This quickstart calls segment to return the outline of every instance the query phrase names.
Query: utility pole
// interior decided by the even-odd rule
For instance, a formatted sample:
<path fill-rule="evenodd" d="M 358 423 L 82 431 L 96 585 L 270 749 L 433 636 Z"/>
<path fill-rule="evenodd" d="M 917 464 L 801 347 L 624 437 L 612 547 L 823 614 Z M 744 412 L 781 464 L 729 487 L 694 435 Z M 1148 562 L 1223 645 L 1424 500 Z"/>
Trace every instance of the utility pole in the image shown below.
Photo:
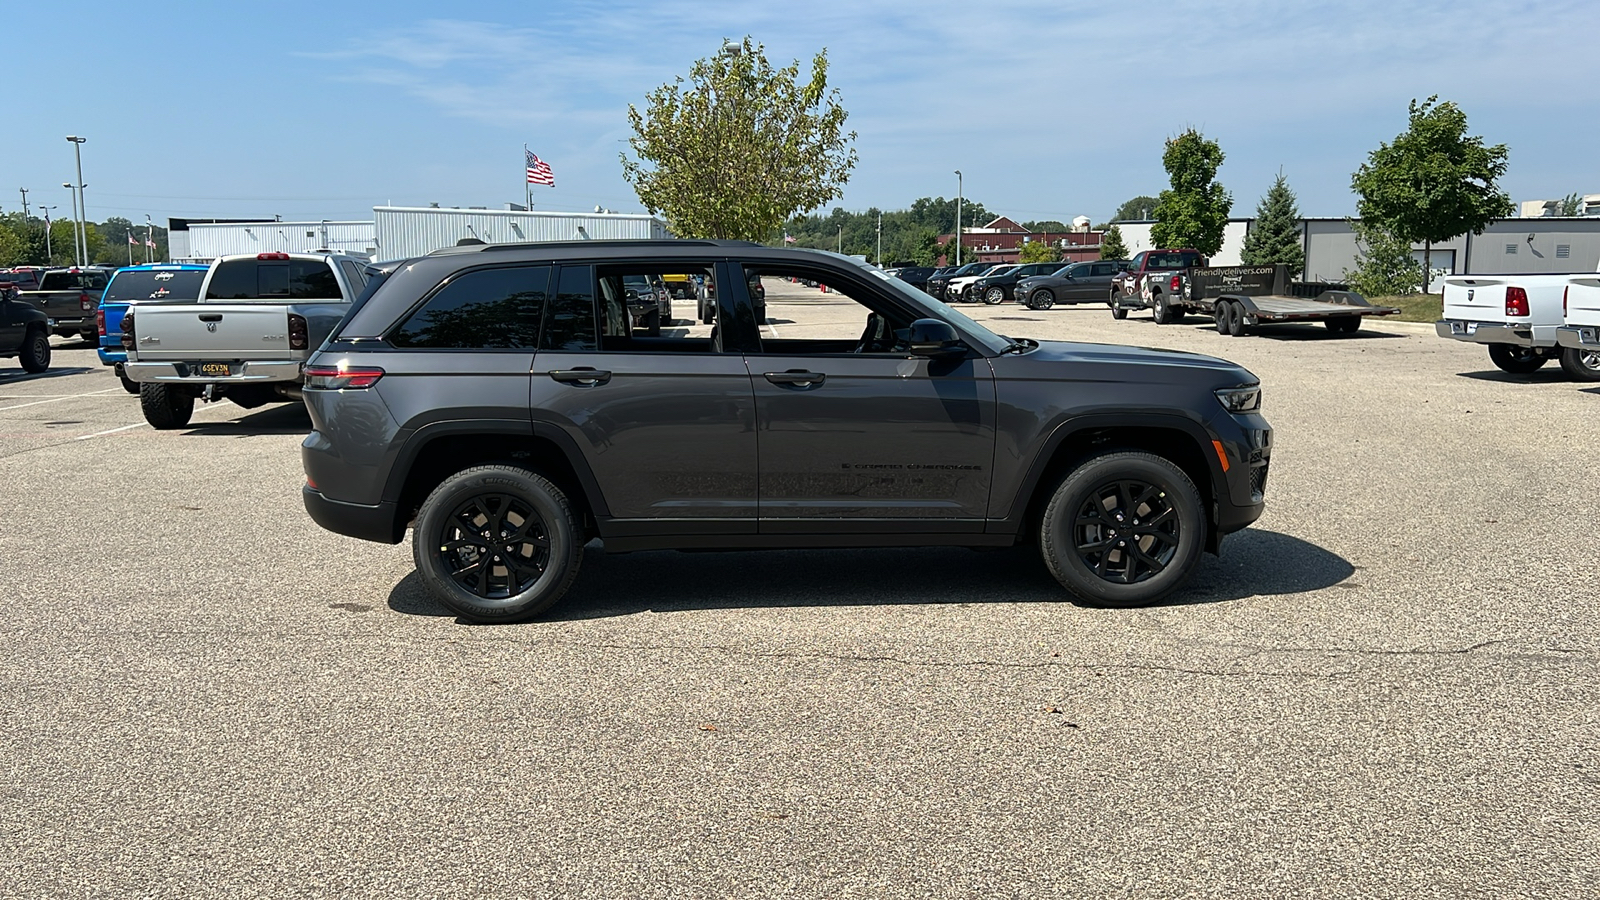
<path fill-rule="evenodd" d="M 30 212 L 27 197 L 29 189 L 23 188 L 19 188 L 21 195 L 23 210 L 24 214 L 23 225 L 26 227 Z"/>
<path fill-rule="evenodd" d="M 47 245 L 47 252 L 46 265 L 50 265 L 50 258 L 52 253 L 50 227 L 51 227 L 50 210 L 57 208 L 59 206 L 41 204 L 40 208 L 43 212 L 45 224 L 45 230 Z"/>
<path fill-rule="evenodd" d="M 954 170 L 958 177 L 958 199 L 957 203 L 955 236 L 956 250 L 955 262 L 958 268 L 961 264 L 961 225 L 963 190 L 963 176 L 961 170 Z"/>
<path fill-rule="evenodd" d="M 882 214 L 880 209 L 877 216 L 877 254 L 875 258 L 875 262 L 880 269 L 884 268 L 883 264 L 882 249 Z"/>
<path fill-rule="evenodd" d="M 842 256 L 842 223 L 838 227 L 838 248 L 837 252 Z"/>
<path fill-rule="evenodd" d="M 86 185 L 83 181 L 81 161 L 81 145 L 85 142 L 86 138 L 69 134 L 65 139 L 74 144 L 77 173 L 77 199 L 79 214 L 77 226 L 83 261 L 80 265 L 85 265 L 89 262 L 88 255 L 86 226 L 87 222 L 86 200 L 83 193 Z"/>

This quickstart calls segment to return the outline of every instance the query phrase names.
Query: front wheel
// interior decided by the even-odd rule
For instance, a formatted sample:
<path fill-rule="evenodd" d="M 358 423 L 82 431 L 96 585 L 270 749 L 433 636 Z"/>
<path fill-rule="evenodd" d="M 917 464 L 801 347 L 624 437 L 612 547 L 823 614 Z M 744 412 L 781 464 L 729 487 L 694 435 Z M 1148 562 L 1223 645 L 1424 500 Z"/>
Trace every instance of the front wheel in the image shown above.
<path fill-rule="evenodd" d="M 1492 362 L 1503 371 L 1513 374 L 1530 374 L 1543 367 L 1548 360 L 1531 348 L 1502 344 L 1489 344 L 1489 354 Z"/>
<path fill-rule="evenodd" d="M 1049 310 L 1055 305 L 1055 298 L 1052 291 L 1046 289 L 1042 289 L 1032 293 L 1028 300 L 1028 308 L 1035 310 Z"/>
<path fill-rule="evenodd" d="M 43 330 L 37 328 L 29 332 L 19 355 L 21 364 L 26 372 L 37 374 L 47 370 L 51 360 L 51 347 L 48 334 Z"/>
<path fill-rule="evenodd" d="M 1111 310 L 1113 318 L 1116 320 L 1123 320 L 1127 318 L 1128 312 L 1126 309 L 1113 305 Z"/>
<path fill-rule="evenodd" d="M 661 336 L 662 320 L 662 316 L 659 309 L 652 310 L 644 316 L 642 325 L 648 336 L 657 337 Z"/>
<path fill-rule="evenodd" d="M 545 612 L 562 597 L 578 573 L 584 540 L 578 515 L 560 487 L 530 470 L 508 465 L 487 465 L 470 468 L 452 475 L 431 492 L 418 511 L 413 539 L 414 561 L 435 599 L 460 617 L 479 622 L 506 622 Z"/>
<path fill-rule="evenodd" d="M 1194 571 L 1205 543 L 1207 525 L 1201 496 L 1189 477 L 1170 460 L 1144 452 L 1122 451 L 1096 457 L 1080 465 L 1058 484 L 1039 523 L 1039 543 L 1046 566 L 1064 587 L 1091 605 L 1110 607 L 1132 607 L 1150 604 L 1180 587 Z"/>
<path fill-rule="evenodd" d="M 185 427 L 189 422 L 194 408 L 194 397 L 178 386 L 158 383 L 142 383 L 138 386 L 142 411 L 148 423 L 158 430 L 169 430 Z"/>
<path fill-rule="evenodd" d="M 1562 350 L 1560 361 L 1561 368 L 1571 377 L 1576 380 L 1590 382 L 1600 381 L 1600 351 L 1579 348 L 1567 347 Z"/>
<path fill-rule="evenodd" d="M 985 290 L 982 298 L 984 303 L 988 305 L 997 305 L 1003 303 L 1005 299 L 1005 293 L 1003 289 L 999 287 L 991 287 Z"/>

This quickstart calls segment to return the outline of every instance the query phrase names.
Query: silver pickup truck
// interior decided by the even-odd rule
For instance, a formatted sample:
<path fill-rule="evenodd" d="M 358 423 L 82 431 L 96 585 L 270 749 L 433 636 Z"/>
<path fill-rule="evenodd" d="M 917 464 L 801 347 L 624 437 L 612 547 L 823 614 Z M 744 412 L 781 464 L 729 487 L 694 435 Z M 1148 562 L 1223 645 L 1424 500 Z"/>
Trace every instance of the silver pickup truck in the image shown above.
<path fill-rule="evenodd" d="M 196 398 L 208 402 L 224 398 L 248 409 L 278 400 L 299 399 L 303 363 L 342 319 L 365 285 L 364 260 L 334 252 L 279 253 L 221 257 L 207 271 L 197 303 L 132 307 L 122 321 L 122 342 L 129 355 L 124 368 L 127 377 L 138 384 L 142 410 L 148 422 L 159 429 L 180 428 L 189 422 Z"/>

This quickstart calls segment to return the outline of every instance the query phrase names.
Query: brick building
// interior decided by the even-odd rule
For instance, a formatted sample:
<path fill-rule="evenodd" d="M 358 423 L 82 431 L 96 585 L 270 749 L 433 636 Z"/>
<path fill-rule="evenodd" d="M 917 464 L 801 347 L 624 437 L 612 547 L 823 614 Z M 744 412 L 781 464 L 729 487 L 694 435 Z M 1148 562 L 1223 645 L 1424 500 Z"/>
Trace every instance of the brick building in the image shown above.
<path fill-rule="evenodd" d="M 962 228 L 961 257 L 963 263 L 974 261 L 1005 263 L 1017 263 L 1024 244 L 1040 241 L 1048 243 L 1060 250 L 1063 263 L 1098 259 L 1103 232 L 1089 231 L 1032 233 L 1008 217 L 1001 216 L 980 227 Z M 949 245 L 941 264 L 946 266 L 954 263 L 954 247 Z M 940 235 L 940 243 L 948 246 L 954 235 Z"/>

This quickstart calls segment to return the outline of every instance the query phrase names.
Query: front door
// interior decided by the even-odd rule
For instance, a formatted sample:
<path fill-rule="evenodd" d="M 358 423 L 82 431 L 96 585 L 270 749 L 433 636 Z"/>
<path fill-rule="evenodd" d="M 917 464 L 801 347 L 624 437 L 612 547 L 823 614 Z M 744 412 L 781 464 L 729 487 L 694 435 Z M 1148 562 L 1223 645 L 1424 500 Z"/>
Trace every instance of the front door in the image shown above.
<path fill-rule="evenodd" d="M 995 399 L 991 368 L 979 356 L 950 362 L 918 358 L 894 349 L 897 329 L 902 334 L 915 315 L 867 283 L 829 284 L 830 275 L 781 265 L 745 265 L 745 283 L 765 290 L 768 323 L 761 328 L 759 351 L 748 354 L 758 427 L 761 532 L 798 534 L 817 529 L 821 520 L 855 520 L 860 531 L 980 531 L 988 509 L 995 436 Z M 845 522 L 830 521 L 825 528 L 837 532 Z"/>

